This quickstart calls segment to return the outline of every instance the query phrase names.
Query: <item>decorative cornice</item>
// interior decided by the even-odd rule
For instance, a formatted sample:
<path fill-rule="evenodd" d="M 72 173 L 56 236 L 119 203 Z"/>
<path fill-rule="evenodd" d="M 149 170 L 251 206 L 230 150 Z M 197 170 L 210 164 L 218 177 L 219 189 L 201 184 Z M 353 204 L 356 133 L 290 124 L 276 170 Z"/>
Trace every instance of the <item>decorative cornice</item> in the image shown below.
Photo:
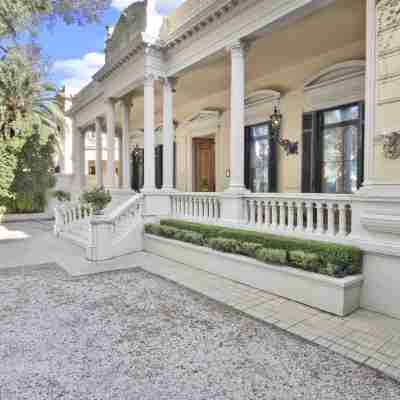
<path fill-rule="evenodd" d="M 176 30 L 166 37 L 165 44 L 166 50 L 171 49 L 179 46 L 211 25 L 217 24 L 220 19 L 227 14 L 231 13 L 238 5 L 247 0 L 213 0 L 215 1 L 202 2 L 206 5 L 199 4 L 201 5 L 193 12 L 187 18 Z"/>

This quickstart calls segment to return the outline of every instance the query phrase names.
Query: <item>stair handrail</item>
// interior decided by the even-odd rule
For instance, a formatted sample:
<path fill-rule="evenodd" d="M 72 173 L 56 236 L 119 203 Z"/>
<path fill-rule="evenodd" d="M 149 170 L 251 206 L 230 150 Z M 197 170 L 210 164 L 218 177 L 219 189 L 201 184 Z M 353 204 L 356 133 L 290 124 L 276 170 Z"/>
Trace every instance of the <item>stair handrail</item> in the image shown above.
<path fill-rule="evenodd" d="M 114 224 L 122 217 L 133 208 L 131 207 L 135 205 L 143 199 L 143 194 L 137 194 L 127 201 L 119 206 L 108 215 L 98 216 L 89 222 L 94 225 L 99 224 Z"/>
<path fill-rule="evenodd" d="M 75 222 L 90 219 L 93 215 L 93 208 L 89 204 L 85 204 L 76 200 L 75 202 L 70 202 L 64 203 L 54 208 L 55 223 L 54 224 L 54 234 L 59 235 L 66 226 L 67 227 Z"/>

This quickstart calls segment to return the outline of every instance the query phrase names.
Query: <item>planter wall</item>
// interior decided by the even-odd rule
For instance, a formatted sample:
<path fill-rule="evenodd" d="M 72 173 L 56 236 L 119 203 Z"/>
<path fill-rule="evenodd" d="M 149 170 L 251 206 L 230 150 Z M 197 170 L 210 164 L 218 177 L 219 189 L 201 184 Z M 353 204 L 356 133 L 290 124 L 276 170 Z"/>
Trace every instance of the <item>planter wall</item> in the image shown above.
<path fill-rule="evenodd" d="M 294 268 L 269 265 L 246 257 L 218 252 L 208 248 L 196 246 L 190 244 L 146 234 L 144 244 L 145 250 L 151 253 L 228 278 L 310 306 L 340 316 L 348 315 L 360 307 L 361 288 L 363 284 L 363 276 L 359 275 L 339 279 L 303 271 Z"/>

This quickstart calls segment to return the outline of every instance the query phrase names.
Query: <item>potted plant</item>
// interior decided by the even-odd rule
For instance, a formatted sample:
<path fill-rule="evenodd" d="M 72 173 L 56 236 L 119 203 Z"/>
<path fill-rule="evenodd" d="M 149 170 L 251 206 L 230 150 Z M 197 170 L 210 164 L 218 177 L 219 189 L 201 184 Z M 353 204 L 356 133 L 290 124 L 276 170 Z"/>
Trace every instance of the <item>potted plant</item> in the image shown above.
<path fill-rule="evenodd" d="M 52 196 L 57 200 L 62 203 L 71 201 L 71 194 L 68 192 L 61 190 L 56 190 L 52 192 Z"/>
<path fill-rule="evenodd" d="M 91 206 L 95 215 L 102 215 L 107 205 L 111 202 L 112 198 L 110 192 L 105 190 L 103 186 L 98 188 L 96 188 L 84 192 L 81 197 L 81 201 L 85 204 L 87 204 Z"/>

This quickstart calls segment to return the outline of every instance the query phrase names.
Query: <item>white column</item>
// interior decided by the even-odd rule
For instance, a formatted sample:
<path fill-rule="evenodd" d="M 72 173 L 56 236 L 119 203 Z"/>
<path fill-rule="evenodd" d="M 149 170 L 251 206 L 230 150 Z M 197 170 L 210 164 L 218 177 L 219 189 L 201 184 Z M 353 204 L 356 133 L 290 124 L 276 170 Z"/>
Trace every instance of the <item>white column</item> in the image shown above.
<path fill-rule="evenodd" d="M 229 192 L 241 192 L 245 190 L 244 181 L 244 132 L 245 110 L 245 56 L 246 50 L 244 42 L 238 41 L 230 47 L 231 57 L 231 99 L 230 122 L 230 183 Z"/>
<path fill-rule="evenodd" d="M 367 26 L 366 49 L 366 95 L 365 124 L 365 141 L 364 150 L 365 154 L 364 159 L 364 187 L 373 184 L 374 166 L 374 160 L 375 156 L 374 151 L 374 139 L 376 127 L 376 111 L 377 89 L 377 69 L 376 65 L 377 61 L 377 21 L 376 0 L 367 0 L 366 11 Z"/>
<path fill-rule="evenodd" d="M 74 152 L 73 157 L 73 173 L 75 177 L 76 186 L 78 191 L 84 190 L 85 184 L 85 160 L 84 137 L 84 133 L 81 129 L 77 127 L 76 123 L 73 119 L 72 125 L 73 141 L 73 148 Z"/>
<path fill-rule="evenodd" d="M 173 86 L 175 83 L 173 78 L 166 78 L 164 81 L 163 112 L 163 189 L 170 192 L 174 187 L 173 181 L 174 171 L 174 135 L 173 112 Z"/>
<path fill-rule="evenodd" d="M 106 104 L 107 108 L 107 165 L 106 186 L 110 188 L 115 187 L 115 173 L 114 169 L 115 153 L 115 129 L 116 125 L 115 118 L 115 112 L 114 103 L 109 99 Z"/>
<path fill-rule="evenodd" d="M 117 137 L 118 143 L 118 158 L 119 156 L 118 165 L 118 187 L 121 188 L 123 187 L 123 139 L 122 134 Z"/>
<path fill-rule="evenodd" d="M 123 188 L 128 190 L 131 189 L 131 177 L 130 160 L 130 156 L 129 129 L 129 122 L 130 116 L 131 98 L 125 99 L 122 103 L 122 150 L 120 153 L 122 156 L 122 179 L 123 177 L 122 186 Z"/>
<path fill-rule="evenodd" d="M 96 148 L 96 186 L 98 187 L 102 187 L 103 185 L 103 181 L 102 160 L 102 134 L 101 121 L 99 117 L 95 119 Z"/>
<path fill-rule="evenodd" d="M 155 150 L 154 146 L 155 142 L 154 133 L 154 75 L 146 75 L 144 82 L 144 186 L 143 191 L 155 191 Z"/>

